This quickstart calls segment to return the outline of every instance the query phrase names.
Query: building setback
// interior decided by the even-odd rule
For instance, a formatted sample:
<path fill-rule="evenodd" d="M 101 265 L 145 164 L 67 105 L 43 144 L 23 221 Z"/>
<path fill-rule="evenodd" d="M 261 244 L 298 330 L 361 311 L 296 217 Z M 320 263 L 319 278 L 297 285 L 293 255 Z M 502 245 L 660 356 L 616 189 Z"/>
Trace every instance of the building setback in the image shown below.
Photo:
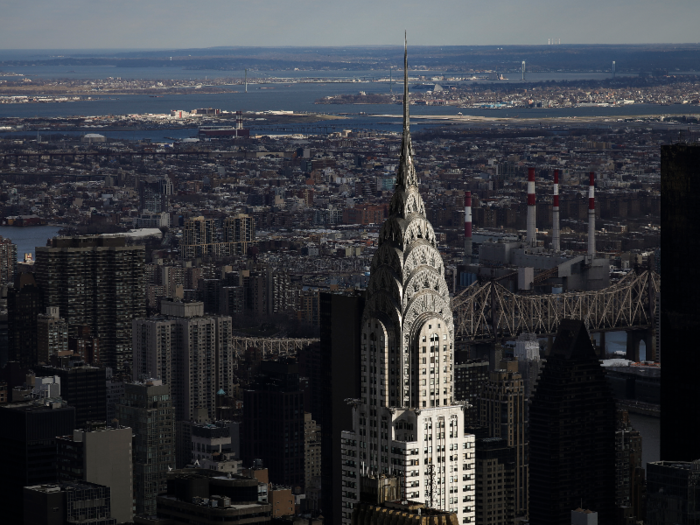
<path fill-rule="evenodd" d="M 35 268 L 37 281 L 43 292 L 46 306 L 57 307 L 68 323 L 70 337 L 78 337 L 81 324 L 90 327 L 92 336 L 100 339 L 100 362 L 120 373 L 130 371 L 132 358 L 131 351 L 131 323 L 134 318 L 144 317 L 146 313 L 145 264 L 145 246 L 127 246 L 125 237 L 88 237 L 63 237 L 53 238 L 51 247 L 37 247 Z"/>
<path fill-rule="evenodd" d="M 405 49 L 404 63 L 403 134 L 395 190 L 390 202 L 389 215 L 378 235 L 378 248 L 372 260 L 366 300 L 361 324 L 360 371 L 360 397 L 349 401 L 353 406 L 353 429 L 342 433 L 342 495 L 341 516 L 343 525 L 350 525 L 355 507 L 360 501 L 361 478 L 364 472 L 396 475 L 403 480 L 401 488 L 402 499 L 424 503 L 430 507 L 456 514 L 459 522 L 474 521 L 474 435 L 465 432 L 465 405 L 454 401 L 454 324 L 443 259 L 437 248 L 437 237 L 427 217 L 413 160 L 414 153 L 409 129 L 408 80 L 407 53 Z"/>
<path fill-rule="evenodd" d="M 615 441 L 616 419 L 615 402 L 583 321 L 562 320 L 551 351 L 543 368 L 531 402 L 530 418 L 530 522 L 534 525 L 570 525 L 571 511 L 581 506 L 597 512 L 602 523 L 613 523 L 615 516 Z"/>

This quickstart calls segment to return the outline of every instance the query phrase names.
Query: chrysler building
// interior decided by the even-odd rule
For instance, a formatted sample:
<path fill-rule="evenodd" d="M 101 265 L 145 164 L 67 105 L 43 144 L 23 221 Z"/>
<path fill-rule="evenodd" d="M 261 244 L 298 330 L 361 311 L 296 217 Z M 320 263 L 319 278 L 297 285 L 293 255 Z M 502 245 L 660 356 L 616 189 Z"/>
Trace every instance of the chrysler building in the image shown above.
<path fill-rule="evenodd" d="M 475 461 L 474 436 L 464 432 L 464 404 L 454 400 L 453 371 L 454 329 L 448 289 L 445 281 L 443 260 L 437 249 L 436 235 L 425 214 L 425 206 L 419 191 L 409 127 L 408 70 L 406 43 L 404 65 L 403 136 L 395 189 L 390 205 L 390 216 L 382 226 L 373 260 L 362 321 L 361 346 L 361 398 L 353 401 L 353 430 L 342 433 L 342 478 L 343 524 L 350 524 L 353 507 L 359 499 L 361 475 L 396 475 L 400 478 L 402 499 L 421 502 L 436 509 L 456 512 L 460 523 L 472 523 L 475 518 Z"/>

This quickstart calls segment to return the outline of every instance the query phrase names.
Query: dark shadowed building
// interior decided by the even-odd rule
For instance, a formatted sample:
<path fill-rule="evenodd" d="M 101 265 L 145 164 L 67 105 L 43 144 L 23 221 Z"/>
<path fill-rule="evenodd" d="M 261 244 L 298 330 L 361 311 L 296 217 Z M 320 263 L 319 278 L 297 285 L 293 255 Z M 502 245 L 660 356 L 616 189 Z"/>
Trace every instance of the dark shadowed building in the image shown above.
<path fill-rule="evenodd" d="M 613 397 L 584 324 L 580 321 L 564 320 L 561 324 L 556 339 L 538 380 L 530 409 L 530 524 L 535 525 L 570 525 L 571 511 L 583 507 L 597 512 L 602 524 L 613 523 L 615 516 L 615 447 L 616 411 Z"/>
<path fill-rule="evenodd" d="M 243 435 L 241 439 L 241 453 L 244 466 L 252 466 L 254 459 L 262 459 L 264 467 L 268 468 L 271 482 L 291 487 L 304 485 L 304 423 L 303 394 L 300 389 L 298 367 L 295 362 L 275 361 L 263 361 L 260 368 L 260 373 L 252 389 L 244 391 L 244 402 Z"/>
<path fill-rule="evenodd" d="M 664 275 L 663 291 L 661 295 L 661 329 L 663 349 L 663 373 L 661 379 L 661 398 L 660 459 L 670 461 L 692 461 L 700 459 L 700 441 L 697 437 L 700 432 L 700 383 L 697 376 L 700 365 L 700 355 L 692 346 L 700 330 L 700 267 L 697 263 L 700 243 L 700 145 L 676 144 L 661 147 L 661 225 L 663 232 L 661 239 L 661 251 L 670 262 Z"/>
<path fill-rule="evenodd" d="M 329 293 L 320 293 L 321 311 L 321 355 L 320 359 L 323 403 L 323 418 L 321 442 L 322 508 L 326 523 L 337 525 L 341 524 L 342 499 L 341 495 L 342 485 L 341 431 L 352 429 L 352 410 L 346 399 L 356 399 L 360 397 L 360 350 L 361 322 L 365 301 L 362 295 L 345 295 Z"/>

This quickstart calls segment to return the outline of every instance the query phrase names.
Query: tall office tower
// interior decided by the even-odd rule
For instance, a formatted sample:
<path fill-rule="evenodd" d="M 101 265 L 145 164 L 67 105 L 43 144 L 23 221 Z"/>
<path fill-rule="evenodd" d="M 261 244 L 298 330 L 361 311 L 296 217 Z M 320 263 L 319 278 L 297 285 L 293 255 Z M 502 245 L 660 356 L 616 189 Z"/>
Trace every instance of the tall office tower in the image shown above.
<path fill-rule="evenodd" d="M 74 432 L 75 409 L 68 406 L 58 398 L 40 400 L 9 404 L 0 407 L 0 449 L 3 453 L 2 474 L 0 478 L 0 508 L 2 508 L 2 522 L 10 524 L 23 524 L 23 508 L 21 504 L 24 486 L 56 482 L 56 437 Z"/>
<path fill-rule="evenodd" d="M 106 372 L 104 368 L 99 368 L 87 365 L 81 362 L 76 362 L 67 367 L 39 366 L 33 368 L 37 377 L 48 376 L 60 377 L 60 396 L 71 406 L 75 407 L 75 424 L 77 428 L 84 428 L 89 422 L 106 421 Z"/>
<path fill-rule="evenodd" d="M 528 511 L 528 465 L 527 440 L 525 434 L 525 405 L 524 386 L 522 378 L 518 371 L 518 361 L 502 361 L 498 370 L 492 372 L 479 398 L 480 422 L 481 426 L 487 428 L 489 437 L 502 438 L 507 446 L 514 448 L 515 469 L 513 483 L 511 491 L 513 496 L 514 511 L 517 516 L 526 516 Z"/>
<path fill-rule="evenodd" d="M 96 425 L 89 425 L 83 429 L 75 429 L 72 434 L 56 438 L 58 479 L 62 482 L 73 481 L 86 481 L 110 488 L 111 506 L 111 515 L 119 523 L 128 523 L 132 521 L 133 515 L 132 439 L 132 428 L 106 426 L 101 423 Z"/>
<path fill-rule="evenodd" d="M 59 316 L 59 308 L 55 307 L 48 307 L 45 314 L 39 314 L 37 318 L 37 362 L 48 364 L 50 356 L 68 352 L 68 325 L 65 320 Z"/>
<path fill-rule="evenodd" d="M 312 419 L 312 414 L 307 412 L 304 415 L 304 465 L 305 481 L 304 485 L 305 489 L 311 488 L 320 479 L 321 473 L 321 430 L 316 421 Z"/>
<path fill-rule="evenodd" d="M 644 470 L 642 466 L 642 438 L 640 432 L 632 428 L 629 418 L 629 414 L 623 410 L 618 410 L 615 445 L 616 455 L 616 504 L 618 512 L 622 511 L 639 521 L 644 519 L 643 503 L 641 495 L 644 488 Z"/>
<path fill-rule="evenodd" d="M 473 502 L 463 500 L 474 497 L 474 440 L 474 436 L 464 432 L 465 405 L 454 405 L 454 379 L 453 374 L 454 330 L 448 289 L 445 281 L 443 260 L 437 249 L 436 235 L 425 215 L 425 206 L 419 192 L 409 128 L 408 77 L 407 55 L 405 50 L 404 69 L 403 137 L 394 195 L 391 200 L 390 213 L 379 234 L 377 251 L 372 262 L 361 334 L 361 397 L 353 401 L 353 431 L 343 431 L 343 523 L 350 523 L 353 506 L 358 503 L 362 472 L 393 473 L 401 478 L 403 499 L 426 502 L 428 506 L 456 513 L 462 523 L 475 518 Z"/>
<path fill-rule="evenodd" d="M 255 221 L 252 216 L 244 214 L 237 214 L 237 215 L 226 218 L 224 222 L 224 242 L 233 244 L 229 249 L 229 254 L 245 255 L 248 251 L 248 249 L 255 241 Z"/>
<path fill-rule="evenodd" d="M 169 385 L 165 385 L 159 380 L 149 380 L 144 383 L 126 383 L 123 402 L 117 405 L 117 417 L 119 424 L 131 428 L 134 436 L 132 453 L 133 465 L 134 510 L 136 515 L 146 514 L 150 516 L 156 514 L 156 496 L 167 491 L 167 471 L 175 466 L 175 446 L 174 413 Z"/>
<path fill-rule="evenodd" d="M 43 484 L 24 487 L 24 496 L 23 501 L 25 521 L 24 525 L 53 525 L 64 524 L 115 525 L 122 522 L 113 517 L 112 510 L 111 492 L 109 487 L 87 482 L 67 482 L 55 484 Z"/>
<path fill-rule="evenodd" d="M 476 524 L 481 525 L 509 525 L 513 523 L 516 515 L 515 492 L 517 463 L 516 458 L 516 448 L 508 445 L 506 439 L 498 437 L 476 439 L 476 491 L 475 495 L 476 509 Z"/>
<path fill-rule="evenodd" d="M 341 493 L 346 490 L 342 485 L 342 473 L 345 469 L 342 464 L 341 447 L 341 431 L 352 429 L 352 410 L 345 400 L 360 398 L 360 353 L 361 321 L 365 303 L 364 296 L 359 294 L 347 295 L 328 293 L 321 293 L 320 360 L 321 396 L 324 401 L 322 406 L 321 453 L 322 498 L 321 507 L 325 518 L 333 525 L 339 525 L 341 521 L 341 512 L 347 512 L 341 506 Z"/>
<path fill-rule="evenodd" d="M 19 362 L 22 367 L 30 367 L 38 363 L 37 348 L 38 343 L 37 336 L 37 316 L 44 311 L 44 295 L 37 285 L 33 274 L 27 273 L 16 274 L 14 285 L 7 290 L 8 325 L 9 360 Z"/>
<path fill-rule="evenodd" d="M 465 402 L 469 407 L 465 413 L 465 422 L 466 428 L 476 428 L 479 424 L 479 418 L 477 401 L 489 377 L 489 362 L 481 359 L 469 359 L 469 351 L 456 351 L 454 359 L 454 399 Z"/>
<path fill-rule="evenodd" d="M 84 324 L 90 327 L 92 336 L 100 339 L 100 360 L 103 365 L 111 367 L 117 373 L 129 372 L 132 360 L 131 349 L 131 319 L 146 316 L 146 294 L 144 270 L 145 250 L 144 246 L 127 246 L 125 237 L 60 237 L 52 239 L 52 247 L 36 247 L 36 279 L 44 294 L 46 306 L 56 307 L 69 324 L 69 337 L 77 337 L 79 327 Z"/>
<path fill-rule="evenodd" d="M 563 320 L 532 397 L 530 411 L 530 522 L 534 525 L 569 525 L 571 518 L 571 511 L 581 507 L 597 512 L 602 523 L 612 523 L 615 517 L 615 402 L 583 321 Z"/>
<path fill-rule="evenodd" d="M 174 188 L 171 180 L 167 177 L 148 177 L 150 178 L 138 181 L 139 203 L 140 211 L 145 211 L 155 213 L 167 212 L 169 209 L 169 196 L 174 193 Z"/>
<path fill-rule="evenodd" d="M 262 459 L 264 466 L 268 468 L 271 482 L 291 487 L 304 485 L 304 424 L 303 395 L 300 389 L 297 363 L 280 361 L 264 361 L 260 368 L 260 374 L 252 387 L 244 392 L 243 434 L 241 438 L 241 450 L 244 466 L 251 466 L 255 459 Z"/>
<path fill-rule="evenodd" d="M 696 525 L 698 521 L 698 507 L 700 500 L 700 465 L 697 460 L 692 462 L 678 461 L 660 461 L 647 463 L 647 495 L 645 524 L 654 525 L 681 524 Z"/>
<path fill-rule="evenodd" d="M 134 320 L 132 333 L 134 358 L 133 379 L 156 378 L 170 386 L 178 421 L 195 419 L 195 411 L 205 409 L 210 420 L 216 419 L 216 393 L 221 389 L 230 393 L 237 381 L 234 375 L 235 365 L 235 353 L 231 343 L 232 321 L 228 316 L 205 316 L 202 302 L 187 303 L 163 300 L 161 304 L 161 316 Z"/>
<path fill-rule="evenodd" d="M 13 283 L 15 279 L 17 260 L 17 247 L 10 239 L 0 236 L 0 287 Z"/>
<path fill-rule="evenodd" d="M 661 387 L 660 459 L 670 461 L 694 461 L 700 459 L 700 440 L 694 438 L 700 431 L 700 404 L 695 401 L 700 398 L 700 383 L 697 379 L 697 371 L 700 367 L 700 354 L 689 350 L 688 342 L 697 339 L 697 321 L 700 317 L 700 304 L 696 299 L 700 292 L 700 267 L 696 262 L 700 232 L 700 176 L 700 145 L 676 144 L 661 147 L 661 225 L 664 231 L 661 241 L 661 250 L 673 261 L 667 265 L 671 270 L 664 274 L 664 289 L 661 299 L 661 332 L 663 336 L 664 357 Z"/>

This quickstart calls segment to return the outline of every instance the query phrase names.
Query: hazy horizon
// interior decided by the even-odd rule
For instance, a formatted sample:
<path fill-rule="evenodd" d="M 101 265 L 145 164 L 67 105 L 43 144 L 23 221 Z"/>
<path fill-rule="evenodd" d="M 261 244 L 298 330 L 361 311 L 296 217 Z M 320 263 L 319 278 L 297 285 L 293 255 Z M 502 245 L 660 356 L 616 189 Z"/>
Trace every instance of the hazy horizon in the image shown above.
<path fill-rule="evenodd" d="M 590 0 L 584 3 L 567 3 L 560 0 L 492 0 L 489 4 L 466 0 L 438 0 L 429 4 L 412 0 L 386 0 L 380 3 L 367 0 L 356 0 L 340 4 L 318 0 L 283 1 L 209 0 L 198 2 L 179 0 L 150 0 L 144 3 L 133 0 L 104 0 L 99 2 L 84 0 L 4 0 L 0 27 L 0 50 L 155 50 L 222 47 L 320 47 L 391 46 L 401 43 L 404 29 L 408 30 L 410 44 L 431 46 L 474 45 L 546 45 L 549 39 L 561 40 L 562 44 L 682 44 L 698 42 L 696 21 L 700 16 L 700 3 L 695 0 L 671 0 L 661 3 L 651 0 Z"/>

